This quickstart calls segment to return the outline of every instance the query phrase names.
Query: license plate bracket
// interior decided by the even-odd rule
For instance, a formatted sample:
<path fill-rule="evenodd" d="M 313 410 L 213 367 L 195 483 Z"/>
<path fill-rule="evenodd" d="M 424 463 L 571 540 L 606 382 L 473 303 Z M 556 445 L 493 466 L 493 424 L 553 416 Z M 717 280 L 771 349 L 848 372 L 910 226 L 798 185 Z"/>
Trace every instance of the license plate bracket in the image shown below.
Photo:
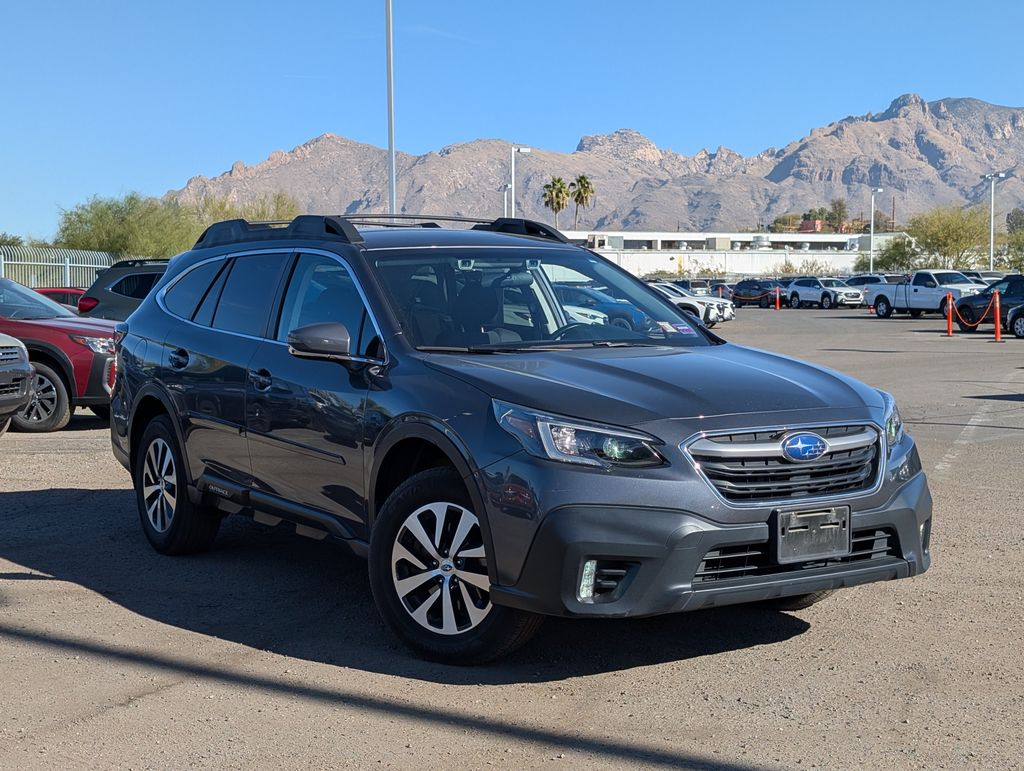
<path fill-rule="evenodd" d="M 850 524 L 850 509 L 846 506 L 802 511 L 780 511 L 777 516 L 777 559 L 780 564 L 788 564 L 849 556 L 852 548 L 852 536 Z"/>

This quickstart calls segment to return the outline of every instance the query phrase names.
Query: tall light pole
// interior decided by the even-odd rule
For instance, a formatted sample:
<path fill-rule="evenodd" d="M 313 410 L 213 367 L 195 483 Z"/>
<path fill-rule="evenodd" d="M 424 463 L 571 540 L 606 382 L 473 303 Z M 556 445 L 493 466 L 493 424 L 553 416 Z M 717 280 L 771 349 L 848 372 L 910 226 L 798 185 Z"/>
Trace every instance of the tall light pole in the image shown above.
<path fill-rule="evenodd" d="M 990 182 L 990 228 L 989 251 L 989 270 L 994 271 L 994 246 L 995 218 L 994 199 L 995 185 L 998 180 L 1006 178 L 1006 173 L 1002 172 L 994 172 L 982 176 L 981 178 Z"/>
<path fill-rule="evenodd" d="M 870 228 L 869 251 L 869 273 L 874 273 L 874 258 L 875 248 L 874 244 L 875 228 L 875 195 L 883 192 L 883 188 L 872 188 L 870 202 Z"/>
<path fill-rule="evenodd" d="M 516 154 L 521 153 L 528 154 L 532 152 L 531 147 L 517 146 L 513 144 L 511 148 L 510 181 L 511 207 L 511 217 L 516 218 L 515 171 Z"/>
<path fill-rule="evenodd" d="M 394 122 L 393 52 L 392 37 L 392 0 L 385 0 L 386 42 L 387 111 L 388 129 L 388 155 L 389 215 L 397 214 L 396 189 L 396 168 Z"/>
<path fill-rule="evenodd" d="M 504 183 L 499 189 L 503 194 L 503 217 L 509 217 L 508 206 L 508 197 L 511 186 L 509 183 Z"/>

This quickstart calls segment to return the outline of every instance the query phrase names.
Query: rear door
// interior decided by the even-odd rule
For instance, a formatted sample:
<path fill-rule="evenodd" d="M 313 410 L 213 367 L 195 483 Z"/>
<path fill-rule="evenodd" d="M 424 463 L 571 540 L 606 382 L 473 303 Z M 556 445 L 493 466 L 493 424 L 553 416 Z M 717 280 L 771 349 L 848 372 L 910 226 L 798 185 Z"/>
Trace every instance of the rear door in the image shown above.
<path fill-rule="evenodd" d="M 250 360 L 267 333 L 271 308 L 275 303 L 289 253 L 271 252 L 235 256 L 231 259 L 216 259 L 196 266 L 168 288 L 162 300 L 168 311 L 182 320 L 171 327 L 165 339 L 161 357 L 162 378 L 181 416 L 186 455 L 193 480 L 208 469 L 242 485 L 251 481 L 251 467 L 245 436 L 245 398 Z"/>
<path fill-rule="evenodd" d="M 291 271 L 272 338 L 260 344 L 249 366 L 250 375 L 247 385 L 246 424 L 255 487 L 265 493 L 348 520 L 357 536 L 366 537 L 363 479 L 364 417 L 369 386 L 368 373 L 374 362 L 381 363 L 384 354 L 379 334 L 367 310 L 360 289 L 347 266 L 336 254 L 299 254 Z M 295 357 L 288 352 L 287 335 L 293 329 L 320 322 L 342 323 L 350 333 L 352 355 L 363 360 L 352 364 Z"/>

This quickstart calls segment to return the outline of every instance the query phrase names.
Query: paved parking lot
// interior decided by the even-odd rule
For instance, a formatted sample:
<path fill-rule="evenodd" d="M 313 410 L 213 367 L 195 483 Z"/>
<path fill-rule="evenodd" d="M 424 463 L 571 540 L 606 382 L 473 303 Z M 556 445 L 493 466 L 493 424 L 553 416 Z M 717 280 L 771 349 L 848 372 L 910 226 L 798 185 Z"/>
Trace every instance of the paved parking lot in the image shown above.
<path fill-rule="evenodd" d="M 139 527 L 128 476 L 110 455 L 106 427 L 83 411 L 58 435 L 7 434 L 0 444 L 0 767 L 429 767 L 433 768 L 536 767 L 880 768 L 1020 768 L 1024 744 L 1021 642 L 1024 637 L 1024 506 L 1020 474 L 1024 420 L 1024 341 L 989 342 L 991 335 L 946 337 L 939 318 L 878 320 L 861 311 L 765 311 L 748 307 L 720 331 L 725 337 L 837 368 L 894 393 L 919 447 L 935 500 L 932 570 L 917 579 L 853 588 L 798 614 L 744 607 L 632 621 L 551 621 L 527 648 L 494 666 L 455 669 L 416 661 L 388 635 L 372 606 L 364 563 L 336 549 L 241 519 L 225 522 L 216 552 L 188 558 L 164 558 L 151 551 Z"/>

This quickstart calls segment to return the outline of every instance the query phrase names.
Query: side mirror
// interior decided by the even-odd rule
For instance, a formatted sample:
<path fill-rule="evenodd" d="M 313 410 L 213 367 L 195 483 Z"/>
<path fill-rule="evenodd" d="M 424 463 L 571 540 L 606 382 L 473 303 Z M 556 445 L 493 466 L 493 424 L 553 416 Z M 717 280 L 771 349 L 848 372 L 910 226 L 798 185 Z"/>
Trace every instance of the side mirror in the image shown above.
<path fill-rule="evenodd" d="M 291 355 L 302 358 L 320 359 L 342 361 L 350 359 L 350 336 L 346 327 L 342 324 L 334 322 L 326 322 L 308 325 L 291 331 L 288 335 L 288 348 Z"/>

